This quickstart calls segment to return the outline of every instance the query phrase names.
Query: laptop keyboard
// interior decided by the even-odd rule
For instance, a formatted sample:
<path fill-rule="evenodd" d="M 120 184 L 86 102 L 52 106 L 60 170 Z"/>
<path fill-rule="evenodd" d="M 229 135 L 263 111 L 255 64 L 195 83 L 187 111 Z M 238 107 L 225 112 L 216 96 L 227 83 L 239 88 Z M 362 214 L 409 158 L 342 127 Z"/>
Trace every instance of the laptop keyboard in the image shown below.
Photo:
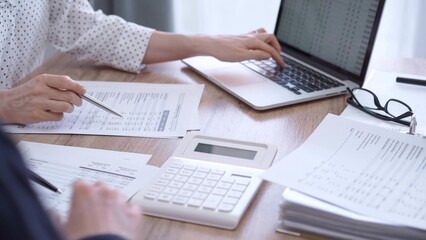
<path fill-rule="evenodd" d="M 343 84 L 329 77 L 302 65 L 284 56 L 283 58 L 286 64 L 285 69 L 280 69 L 273 59 L 259 61 L 255 60 L 250 60 L 241 62 L 246 66 L 289 90 L 298 95 L 302 94 L 301 90 L 308 93 L 336 87 L 343 86 Z"/>

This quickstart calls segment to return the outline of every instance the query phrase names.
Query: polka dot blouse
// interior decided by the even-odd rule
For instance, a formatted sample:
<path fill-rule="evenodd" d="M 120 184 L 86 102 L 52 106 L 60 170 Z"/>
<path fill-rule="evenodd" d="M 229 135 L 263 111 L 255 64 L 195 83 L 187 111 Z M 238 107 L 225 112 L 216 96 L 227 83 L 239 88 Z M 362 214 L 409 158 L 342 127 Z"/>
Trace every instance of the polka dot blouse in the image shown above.
<path fill-rule="evenodd" d="M 7 89 L 19 84 L 19 80 L 42 63 L 44 51 L 48 42 L 57 50 L 69 53 L 79 60 L 87 60 L 98 64 L 109 65 L 126 71 L 137 72 L 141 70 L 141 62 L 144 56 L 151 34 L 155 30 L 124 21 L 121 17 L 113 16 L 107 16 L 100 11 L 94 11 L 87 0 L 0 0 L 0 89 Z"/>

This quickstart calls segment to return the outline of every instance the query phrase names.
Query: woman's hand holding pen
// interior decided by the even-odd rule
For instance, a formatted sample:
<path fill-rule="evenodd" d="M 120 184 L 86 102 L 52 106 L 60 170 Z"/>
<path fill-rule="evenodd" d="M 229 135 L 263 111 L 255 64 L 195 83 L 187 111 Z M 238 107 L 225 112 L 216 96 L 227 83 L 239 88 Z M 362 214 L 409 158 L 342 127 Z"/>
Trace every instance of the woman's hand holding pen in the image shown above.
<path fill-rule="evenodd" d="M 86 91 L 82 85 L 67 76 L 43 74 L 38 76 L 23 84 L 13 89 L 0 91 L 0 117 L 4 123 L 12 123 L 27 124 L 45 121 L 58 121 L 62 119 L 65 113 L 69 113 L 73 111 L 75 106 L 82 106 L 82 98 L 78 95 L 83 95 Z"/>

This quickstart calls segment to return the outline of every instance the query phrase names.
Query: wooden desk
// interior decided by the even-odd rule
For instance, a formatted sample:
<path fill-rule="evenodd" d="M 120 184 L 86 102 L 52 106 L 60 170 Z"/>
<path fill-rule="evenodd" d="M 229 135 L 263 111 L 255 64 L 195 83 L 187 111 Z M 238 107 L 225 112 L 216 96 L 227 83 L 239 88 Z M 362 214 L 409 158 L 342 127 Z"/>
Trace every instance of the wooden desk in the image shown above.
<path fill-rule="evenodd" d="M 318 125 L 327 113 L 340 114 L 345 106 L 345 97 L 341 96 L 277 109 L 260 112 L 252 109 L 196 74 L 179 61 L 150 65 L 140 74 L 132 74 L 106 67 L 100 67 L 76 61 L 65 55 L 58 55 L 28 76 L 28 78 L 42 73 L 59 74 L 65 74 L 74 79 L 91 80 L 140 82 L 153 83 L 175 83 L 190 84 L 197 83 L 206 84 L 199 108 L 200 123 L 202 130 L 205 134 L 274 144 L 278 146 L 278 151 L 275 161 L 279 161 L 302 143 Z M 237 228 L 231 231 L 153 217 L 144 216 L 144 222 L 142 232 L 144 239 L 206 239 L 300 239 L 286 235 L 276 233 L 275 228 L 278 218 L 279 204 L 283 188 L 266 182 L 262 187 Z M 161 166 L 173 152 L 180 140 L 172 139 L 139 138 L 131 137 L 90 136 L 72 135 L 42 135 L 16 134 L 14 139 L 56 144 L 152 154 L 149 164 L 157 166 Z"/>

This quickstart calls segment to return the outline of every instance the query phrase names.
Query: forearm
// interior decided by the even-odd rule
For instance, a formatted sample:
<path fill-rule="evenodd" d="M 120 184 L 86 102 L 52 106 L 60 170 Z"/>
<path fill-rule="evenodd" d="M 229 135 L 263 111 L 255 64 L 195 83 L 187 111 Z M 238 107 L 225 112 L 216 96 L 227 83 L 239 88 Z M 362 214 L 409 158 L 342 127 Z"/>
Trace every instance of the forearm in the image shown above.
<path fill-rule="evenodd" d="M 205 35 L 186 35 L 180 34 L 155 31 L 152 35 L 148 45 L 148 47 L 142 63 L 146 64 L 153 63 L 176 60 L 182 59 L 195 56 L 212 55 L 210 48 L 214 43 L 214 37 L 209 36 Z"/>

